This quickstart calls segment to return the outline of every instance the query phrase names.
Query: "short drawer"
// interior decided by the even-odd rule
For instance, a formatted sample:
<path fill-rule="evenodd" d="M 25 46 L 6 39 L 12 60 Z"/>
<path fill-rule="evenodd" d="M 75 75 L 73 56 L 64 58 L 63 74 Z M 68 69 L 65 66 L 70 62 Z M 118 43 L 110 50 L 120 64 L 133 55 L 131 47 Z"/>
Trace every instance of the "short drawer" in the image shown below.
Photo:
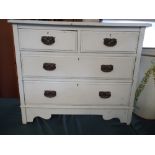
<path fill-rule="evenodd" d="M 90 56 L 83 56 L 77 57 L 79 56 L 23 56 L 22 59 L 23 76 L 26 77 L 32 77 L 36 76 L 43 77 L 48 77 L 69 78 L 74 78 L 78 77 L 85 78 L 90 77 L 88 78 L 93 78 L 114 79 L 132 79 L 133 72 L 134 68 L 135 57 L 102 57 L 94 56 L 96 57 Z"/>
<path fill-rule="evenodd" d="M 40 104 L 45 105 L 43 104 L 62 105 L 128 105 L 130 95 L 131 85 L 132 84 L 126 83 L 99 83 L 69 82 L 50 82 L 32 81 L 34 82 L 29 81 L 25 81 L 24 84 L 25 100 L 26 104 Z"/>
<path fill-rule="evenodd" d="M 77 50 L 77 35 L 76 31 L 71 31 L 57 30 L 53 30 L 31 29 L 19 29 L 19 41 L 20 49 L 24 49 L 41 50 L 58 50 L 65 51 L 70 52 L 68 51 L 73 51 Z"/>
<path fill-rule="evenodd" d="M 106 32 L 88 31 L 82 31 L 81 34 L 81 51 L 84 52 L 116 52 L 114 51 L 120 52 L 124 52 L 128 51 L 131 52 L 136 52 L 137 48 L 139 33 L 140 32 Z"/>

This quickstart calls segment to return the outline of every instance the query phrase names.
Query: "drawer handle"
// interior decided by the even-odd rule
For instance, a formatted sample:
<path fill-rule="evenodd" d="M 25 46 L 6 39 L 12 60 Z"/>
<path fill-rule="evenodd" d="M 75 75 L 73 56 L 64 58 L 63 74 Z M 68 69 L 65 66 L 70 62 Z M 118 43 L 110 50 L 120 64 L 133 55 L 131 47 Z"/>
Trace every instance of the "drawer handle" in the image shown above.
<path fill-rule="evenodd" d="M 50 98 L 52 98 L 56 96 L 56 91 L 46 90 L 44 92 L 44 96 Z"/>
<path fill-rule="evenodd" d="M 100 97 L 106 99 L 111 97 L 111 92 L 107 91 L 100 91 L 99 94 Z"/>
<path fill-rule="evenodd" d="M 52 63 L 44 63 L 43 66 L 44 69 L 48 71 L 52 71 L 56 69 L 56 64 Z"/>
<path fill-rule="evenodd" d="M 101 71 L 105 72 L 109 72 L 113 71 L 113 65 L 101 65 Z"/>
<path fill-rule="evenodd" d="M 51 36 L 42 36 L 41 39 L 42 43 L 46 45 L 51 45 L 55 43 L 55 37 Z"/>
<path fill-rule="evenodd" d="M 104 38 L 104 45 L 110 47 L 112 47 L 116 45 L 117 43 L 117 39 L 113 38 Z"/>

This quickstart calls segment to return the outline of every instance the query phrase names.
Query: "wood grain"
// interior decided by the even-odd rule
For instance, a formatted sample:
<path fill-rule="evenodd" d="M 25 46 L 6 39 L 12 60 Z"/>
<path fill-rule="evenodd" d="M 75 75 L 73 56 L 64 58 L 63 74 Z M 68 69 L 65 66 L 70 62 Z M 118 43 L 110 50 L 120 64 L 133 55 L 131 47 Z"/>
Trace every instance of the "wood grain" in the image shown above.
<path fill-rule="evenodd" d="M 7 20 L 3 20 L 5 19 L 1 20 L 0 21 L 0 98 L 15 98 L 19 97 L 18 87 L 17 80 L 16 67 L 15 56 L 13 40 L 13 34 L 11 24 L 8 23 Z"/>

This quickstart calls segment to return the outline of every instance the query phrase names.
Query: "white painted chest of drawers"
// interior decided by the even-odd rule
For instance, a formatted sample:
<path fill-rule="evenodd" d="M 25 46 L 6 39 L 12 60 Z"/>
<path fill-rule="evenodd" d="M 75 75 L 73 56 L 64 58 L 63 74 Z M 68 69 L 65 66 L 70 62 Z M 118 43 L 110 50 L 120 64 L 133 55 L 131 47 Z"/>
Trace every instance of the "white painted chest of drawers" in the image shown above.
<path fill-rule="evenodd" d="M 145 27 L 150 25 L 148 24 L 137 24 L 131 23 L 127 24 L 123 23 L 119 24 L 109 23 L 105 24 L 97 23 L 88 23 L 76 22 L 72 23 L 68 22 L 52 22 L 40 21 L 18 20 L 9 20 L 13 25 L 15 47 L 20 96 L 22 119 L 23 123 L 32 122 L 35 117 L 41 117 L 46 119 L 50 118 L 52 114 L 77 114 L 102 115 L 104 119 L 119 118 L 121 122 L 130 123 L 132 115 L 135 90 L 143 40 Z"/>

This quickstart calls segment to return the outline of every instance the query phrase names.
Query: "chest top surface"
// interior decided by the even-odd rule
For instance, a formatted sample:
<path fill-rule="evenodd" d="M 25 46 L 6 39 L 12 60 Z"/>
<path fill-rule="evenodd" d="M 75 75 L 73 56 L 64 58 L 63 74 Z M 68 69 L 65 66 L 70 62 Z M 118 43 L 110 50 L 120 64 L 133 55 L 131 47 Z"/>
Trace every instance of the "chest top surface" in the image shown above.
<path fill-rule="evenodd" d="M 89 27 L 147 27 L 152 25 L 150 23 L 140 22 L 135 22 L 125 23 L 121 22 L 121 23 L 112 22 L 106 23 L 90 22 L 65 22 L 53 21 L 49 21 L 33 20 L 8 20 L 9 23 L 16 24 L 24 24 L 37 25 L 41 25 L 58 26 L 71 26 L 86 27 L 86 26 Z"/>

